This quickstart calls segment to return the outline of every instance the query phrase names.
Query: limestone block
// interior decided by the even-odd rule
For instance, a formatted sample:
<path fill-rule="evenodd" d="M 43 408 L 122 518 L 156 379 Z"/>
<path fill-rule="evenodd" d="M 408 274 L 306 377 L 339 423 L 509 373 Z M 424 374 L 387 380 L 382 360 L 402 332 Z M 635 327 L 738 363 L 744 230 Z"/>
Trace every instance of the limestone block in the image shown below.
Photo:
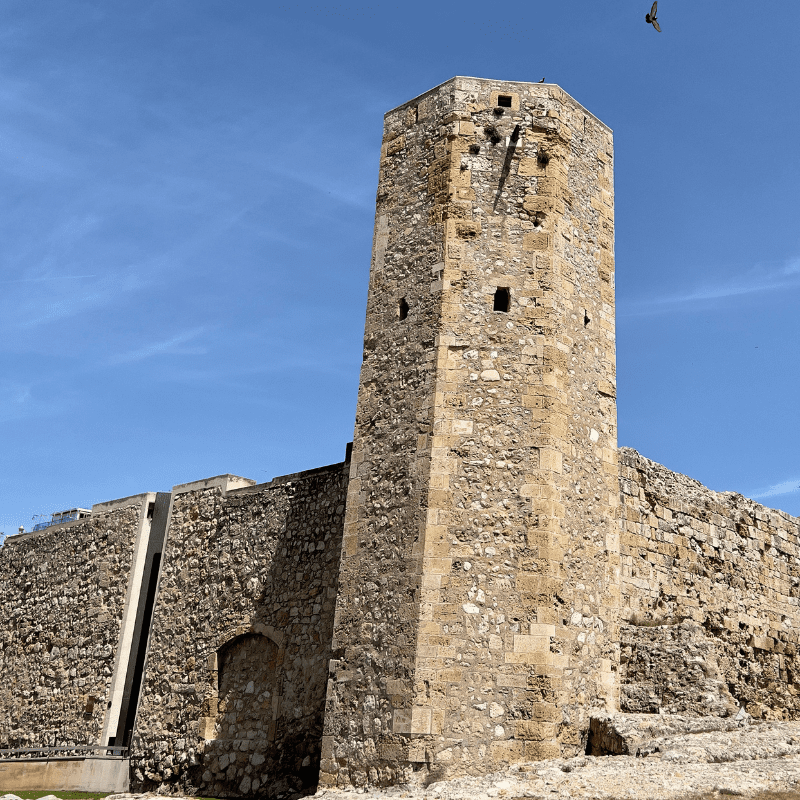
<path fill-rule="evenodd" d="M 520 110 L 520 100 L 519 93 L 505 89 L 499 89 L 491 92 L 489 100 L 489 105 L 495 107 L 499 106 L 499 97 L 502 95 L 509 98 L 510 104 L 509 108 L 511 112 Z"/>
<path fill-rule="evenodd" d="M 498 687 L 509 688 L 516 688 L 525 689 L 527 686 L 527 676 L 524 674 L 505 674 L 501 673 L 496 676 L 496 683 Z"/>
<path fill-rule="evenodd" d="M 556 725 L 552 722 L 545 722 L 537 720 L 520 720 L 515 723 L 515 737 L 520 740 L 527 740 L 540 742 L 544 742 L 554 739 L 556 734 Z"/>
<path fill-rule="evenodd" d="M 406 140 L 404 135 L 400 135 L 391 141 L 387 143 L 387 155 L 391 156 L 397 153 L 401 150 L 405 148 L 406 144 Z"/>
<path fill-rule="evenodd" d="M 412 716 L 411 709 L 393 709 L 392 729 L 395 734 L 410 734 L 412 731 Z"/>
<path fill-rule="evenodd" d="M 543 232 L 535 232 L 531 233 L 525 233 L 523 241 L 523 251 L 545 251 L 550 249 L 551 243 L 551 239 L 550 234 Z"/>
<path fill-rule="evenodd" d="M 527 741 L 525 744 L 525 759 L 534 761 L 557 758 L 561 756 L 561 748 L 557 743 L 544 741 Z"/>
<path fill-rule="evenodd" d="M 524 177 L 533 176 L 545 175 L 545 168 L 539 164 L 537 158 L 528 157 L 520 159 L 518 170 L 518 174 Z"/>
<path fill-rule="evenodd" d="M 610 397 L 616 397 L 616 388 L 614 384 L 608 381 L 598 381 L 598 393 Z"/>
<path fill-rule="evenodd" d="M 492 761 L 500 763 L 515 763 L 523 760 L 525 756 L 525 742 L 510 739 L 501 741 L 492 742 L 490 746 L 490 757 Z"/>
<path fill-rule="evenodd" d="M 413 706 L 412 711 L 412 715 L 410 729 L 410 734 L 430 734 L 432 723 L 432 709 L 428 707 Z"/>

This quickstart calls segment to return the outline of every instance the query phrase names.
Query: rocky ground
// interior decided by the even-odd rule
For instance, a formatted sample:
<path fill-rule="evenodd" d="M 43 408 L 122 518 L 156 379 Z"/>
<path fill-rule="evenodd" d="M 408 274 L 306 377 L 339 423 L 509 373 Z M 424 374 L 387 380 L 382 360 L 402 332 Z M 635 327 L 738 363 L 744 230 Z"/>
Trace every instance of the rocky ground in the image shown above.
<path fill-rule="evenodd" d="M 679 798 L 772 797 L 776 800 L 800 799 L 800 722 L 767 722 L 751 724 L 747 720 L 693 719 L 652 715 L 621 715 L 602 721 L 594 730 L 595 742 L 612 743 L 616 750 L 629 755 L 584 756 L 514 765 L 501 772 L 482 777 L 462 777 L 415 786 L 403 786 L 384 789 L 318 790 L 316 800 L 353 800 L 355 794 L 367 800 L 478 800 L 482 798 L 580 798 L 648 800 L 675 800 Z M 112 795 L 106 800 L 147 800 L 155 795 Z M 19 800 L 11 794 L 0 796 L 0 800 Z"/>
<path fill-rule="evenodd" d="M 751 799 L 769 793 L 778 793 L 800 799 L 800 722 L 771 722 L 754 724 L 746 715 L 728 719 L 632 714 L 593 719 L 591 743 L 595 751 L 614 752 L 620 755 L 599 755 L 543 761 L 511 766 L 506 771 L 483 777 L 465 777 L 430 783 L 426 786 L 393 788 L 380 791 L 356 790 L 374 800 L 405 798 L 412 800 L 476 800 L 480 798 L 582 798 L 648 800 L 674 800 L 693 797 L 743 796 Z M 353 791 L 321 790 L 315 796 L 321 800 L 352 800 Z"/>
<path fill-rule="evenodd" d="M 624 723 L 609 727 L 618 737 L 619 749 L 631 751 L 630 755 L 585 756 L 515 765 L 500 773 L 484 777 L 464 777 L 417 787 L 398 787 L 380 791 L 356 790 L 374 800 L 405 798 L 416 800 L 474 800 L 481 798 L 615 798 L 629 798 L 633 800 L 675 800 L 679 798 L 741 796 L 752 798 L 771 793 L 800 798 L 800 722 L 781 722 L 736 726 L 734 721 L 712 720 L 703 725 L 700 720 L 688 720 L 682 725 L 674 719 L 653 722 L 653 716 L 625 715 Z M 315 797 L 321 800 L 352 800 L 353 791 L 320 790 Z"/>

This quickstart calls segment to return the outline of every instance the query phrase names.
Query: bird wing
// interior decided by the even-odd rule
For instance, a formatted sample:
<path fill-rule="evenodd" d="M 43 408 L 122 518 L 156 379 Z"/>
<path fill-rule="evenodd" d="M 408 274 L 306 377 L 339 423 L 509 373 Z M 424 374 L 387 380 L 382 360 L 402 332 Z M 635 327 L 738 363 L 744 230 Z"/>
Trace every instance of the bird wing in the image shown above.
<path fill-rule="evenodd" d="M 652 23 L 655 29 L 659 32 L 661 32 L 661 29 L 658 23 L 654 18 L 652 21 Z"/>
<path fill-rule="evenodd" d="M 655 18 L 657 11 L 657 0 L 655 0 L 651 8 L 650 15 L 651 17 Z"/>

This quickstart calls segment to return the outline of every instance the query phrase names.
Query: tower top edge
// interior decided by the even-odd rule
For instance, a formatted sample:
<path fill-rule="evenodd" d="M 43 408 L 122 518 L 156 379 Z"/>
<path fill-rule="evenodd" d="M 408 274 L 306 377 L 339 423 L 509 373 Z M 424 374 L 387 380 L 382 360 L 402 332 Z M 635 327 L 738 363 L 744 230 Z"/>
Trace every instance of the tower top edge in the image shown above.
<path fill-rule="evenodd" d="M 549 91 L 556 90 L 577 107 L 591 117 L 608 131 L 613 133 L 613 129 L 563 89 L 560 85 L 553 83 L 543 83 L 524 81 L 512 81 L 457 75 L 443 82 L 387 111 L 384 115 L 384 119 L 394 113 L 420 101 L 429 95 L 440 90 L 447 85 L 461 81 L 468 81 L 477 82 L 497 88 L 510 87 L 539 87 Z"/>

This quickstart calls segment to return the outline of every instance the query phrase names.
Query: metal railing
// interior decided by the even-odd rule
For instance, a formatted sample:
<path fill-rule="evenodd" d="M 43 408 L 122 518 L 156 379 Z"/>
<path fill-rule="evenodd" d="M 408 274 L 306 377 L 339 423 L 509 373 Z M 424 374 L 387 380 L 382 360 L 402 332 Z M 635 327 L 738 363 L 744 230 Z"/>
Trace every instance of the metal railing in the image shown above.
<path fill-rule="evenodd" d="M 79 520 L 89 515 L 84 509 L 71 510 L 73 511 L 61 512 L 52 514 L 51 519 L 35 524 L 31 530 L 36 531 L 43 530 L 49 527 L 60 524 Z"/>
<path fill-rule="evenodd" d="M 129 747 L 92 745 L 90 746 L 64 746 L 44 748 L 22 748 L 0 749 L 0 759 L 11 758 L 45 758 L 54 757 L 67 758 L 71 756 L 83 756 L 91 754 L 123 758 L 128 754 Z"/>

